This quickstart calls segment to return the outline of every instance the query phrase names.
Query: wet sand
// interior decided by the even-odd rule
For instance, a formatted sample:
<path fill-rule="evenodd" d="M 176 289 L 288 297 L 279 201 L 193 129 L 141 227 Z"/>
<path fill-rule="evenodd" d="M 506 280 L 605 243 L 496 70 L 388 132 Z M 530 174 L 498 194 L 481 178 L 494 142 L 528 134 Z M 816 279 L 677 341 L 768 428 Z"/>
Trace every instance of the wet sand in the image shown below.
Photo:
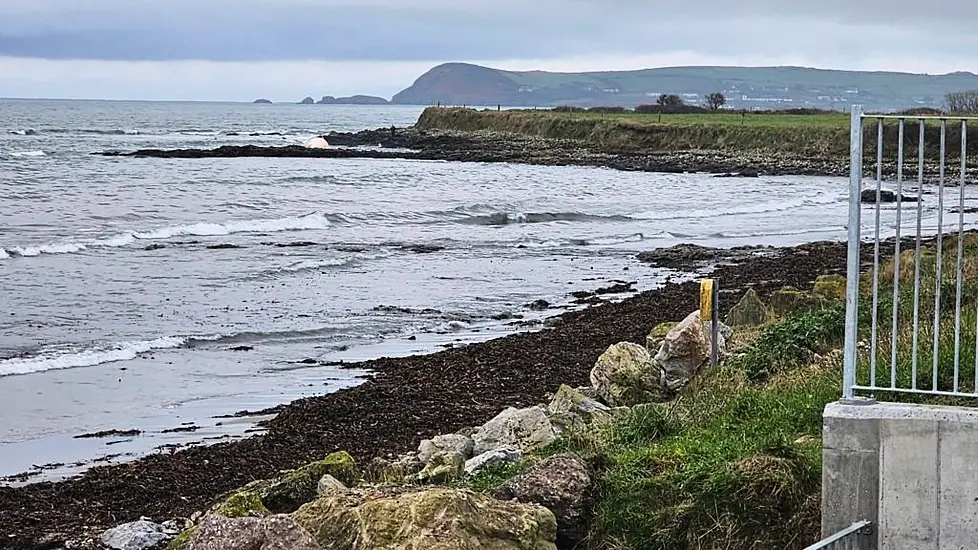
<path fill-rule="evenodd" d="M 67 540 L 83 539 L 109 527 L 145 516 L 159 521 L 188 516 L 210 504 L 215 495 L 343 449 L 361 461 L 414 448 L 422 438 L 483 423 L 508 406 L 527 406 L 540 402 L 561 384 L 584 385 L 594 361 L 610 345 L 624 340 L 642 344 L 649 329 L 660 322 L 680 320 L 698 306 L 698 285 L 689 281 L 559 316 L 541 331 L 520 333 L 433 354 L 383 359 L 349 366 L 377 373 L 361 385 L 324 396 L 303 399 L 274 409 L 278 414 L 265 425 L 267 433 L 252 438 L 154 455 L 128 463 L 94 468 L 79 478 L 59 483 L 38 483 L 16 488 L 0 488 L 0 548 L 57 548 Z M 782 250 L 779 254 L 744 258 L 714 271 L 722 287 L 720 310 L 725 311 L 752 285 L 762 296 L 784 285 L 808 286 L 819 274 L 844 271 L 846 247 L 841 243 L 818 243 Z"/>

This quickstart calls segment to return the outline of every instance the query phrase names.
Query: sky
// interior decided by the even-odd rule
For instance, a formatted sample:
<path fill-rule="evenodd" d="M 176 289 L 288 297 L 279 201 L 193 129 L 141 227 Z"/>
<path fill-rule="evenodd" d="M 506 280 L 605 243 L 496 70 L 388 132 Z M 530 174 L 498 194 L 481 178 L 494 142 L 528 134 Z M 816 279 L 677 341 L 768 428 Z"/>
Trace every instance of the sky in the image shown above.
<path fill-rule="evenodd" d="M 367 94 L 389 98 L 441 62 L 462 61 L 511 70 L 590 71 L 697 65 L 789 65 L 839 69 L 901 71 L 938 74 L 956 71 L 978 71 L 973 53 L 978 47 L 978 1 L 965 0 L 707 0 L 664 2 L 660 0 L 0 0 L 0 97 L 40 97 L 250 101 L 259 97 L 280 101 L 298 101 L 307 96 Z"/>

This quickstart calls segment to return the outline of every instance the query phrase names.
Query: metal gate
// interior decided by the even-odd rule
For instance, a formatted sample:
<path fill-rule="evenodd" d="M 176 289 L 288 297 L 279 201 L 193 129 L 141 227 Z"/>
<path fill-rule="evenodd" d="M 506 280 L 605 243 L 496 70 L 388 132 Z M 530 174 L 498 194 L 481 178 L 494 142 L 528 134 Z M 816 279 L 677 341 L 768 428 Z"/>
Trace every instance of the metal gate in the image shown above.
<path fill-rule="evenodd" d="M 865 114 L 860 106 L 854 106 L 851 113 L 848 251 L 843 394 L 845 400 L 883 392 L 978 397 L 978 380 L 975 375 L 978 357 L 978 235 L 967 235 L 966 210 L 969 123 L 978 117 L 932 117 Z M 874 181 L 864 187 L 864 151 L 871 153 L 875 144 Z M 862 226 L 863 209 L 872 209 L 872 225 Z M 861 254 L 872 246 L 871 262 Z M 884 180 L 892 189 L 883 189 Z"/>

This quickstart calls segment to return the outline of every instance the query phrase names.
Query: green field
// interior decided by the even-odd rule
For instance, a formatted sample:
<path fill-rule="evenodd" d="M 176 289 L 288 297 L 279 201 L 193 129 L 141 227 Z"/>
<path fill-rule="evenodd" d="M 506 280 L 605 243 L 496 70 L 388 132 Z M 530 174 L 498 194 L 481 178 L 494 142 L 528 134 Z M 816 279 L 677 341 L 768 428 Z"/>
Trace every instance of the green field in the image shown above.
<path fill-rule="evenodd" d="M 848 129 L 850 118 L 848 114 L 839 113 L 810 115 L 792 114 L 759 114 L 727 112 L 683 114 L 659 114 L 629 112 L 625 113 L 568 112 L 520 110 L 513 112 L 526 113 L 532 116 L 558 117 L 573 120 L 625 120 L 643 124 L 692 125 L 747 126 L 754 126 L 780 128 L 789 127 L 821 127 L 839 129 Z"/>

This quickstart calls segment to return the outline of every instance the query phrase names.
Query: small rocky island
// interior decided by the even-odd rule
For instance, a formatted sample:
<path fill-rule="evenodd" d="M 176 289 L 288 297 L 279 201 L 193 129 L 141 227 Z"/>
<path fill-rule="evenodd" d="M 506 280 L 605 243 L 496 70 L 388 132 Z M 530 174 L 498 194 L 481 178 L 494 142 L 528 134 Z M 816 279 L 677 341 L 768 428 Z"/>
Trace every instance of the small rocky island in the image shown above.
<path fill-rule="evenodd" d="M 252 103 L 257 104 L 272 104 L 273 102 L 267 99 L 261 98 L 256 100 Z"/>

